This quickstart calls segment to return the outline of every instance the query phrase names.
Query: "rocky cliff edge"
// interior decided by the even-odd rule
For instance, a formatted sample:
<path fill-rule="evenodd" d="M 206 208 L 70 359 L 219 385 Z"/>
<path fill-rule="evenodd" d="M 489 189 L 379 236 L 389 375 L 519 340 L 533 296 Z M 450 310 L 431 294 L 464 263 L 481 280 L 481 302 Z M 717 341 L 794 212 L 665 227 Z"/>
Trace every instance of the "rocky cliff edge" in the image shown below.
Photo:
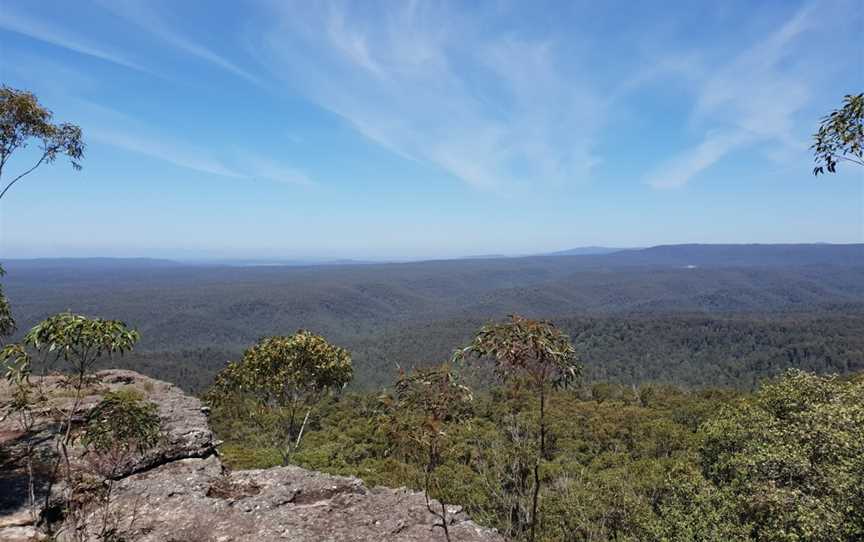
<path fill-rule="evenodd" d="M 427 511 L 424 493 L 403 489 L 369 488 L 356 478 L 333 476 L 292 466 L 250 471 L 230 471 L 220 462 L 213 435 L 200 401 L 172 385 L 131 371 L 113 370 L 98 372 L 76 416 L 82 418 L 109 391 L 133 388 L 157 405 L 165 436 L 160 447 L 123 466 L 112 489 L 110 520 L 122 528 L 122 539 L 130 542 L 329 541 L 411 541 L 446 540 L 438 519 Z M 46 509 L 39 509 L 35 518 L 27 506 L 27 473 L 21 456 L 27 436 L 22 434 L 13 417 L 0 420 L 0 542 L 45 540 Z M 53 393 L 59 377 L 47 377 L 40 383 L 48 390 L 49 404 L 42 410 L 30 438 L 43 461 L 50 458 L 53 449 L 50 434 L 53 413 L 72 407 L 69 394 Z M 504 540 L 495 531 L 477 526 L 456 506 L 449 506 L 448 522 L 451 541 L 487 542 Z M 83 507 L 83 529 L 76 533 L 61 527 L 59 539 L 96 540 L 103 517 L 97 506 Z M 36 489 L 38 502 L 56 503 L 56 486 L 49 489 L 47 474 L 37 468 Z M 0 383 L 0 398 L 9 395 L 9 388 Z"/>

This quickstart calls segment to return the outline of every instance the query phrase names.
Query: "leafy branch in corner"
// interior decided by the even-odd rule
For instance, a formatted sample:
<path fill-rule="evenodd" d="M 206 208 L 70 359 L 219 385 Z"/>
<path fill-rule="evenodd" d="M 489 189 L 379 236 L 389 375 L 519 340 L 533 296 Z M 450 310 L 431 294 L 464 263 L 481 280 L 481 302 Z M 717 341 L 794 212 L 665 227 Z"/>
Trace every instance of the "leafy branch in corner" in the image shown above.
<path fill-rule="evenodd" d="M 70 123 L 52 124 L 53 113 L 40 104 L 36 96 L 29 92 L 2 85 L 0 89 L 0 180 L 9 160 L 16 151 L 26 148 L 33 141 L 39 142 L 40 152 L 38 160 L 6 184 L 0 192 L 0 200 L 14 184 L 44 164 L 50 164 L 60 156 L 67 156 L 74 170 L 80 170 L 85 148 L 80 127 Z"/>
<path fill-rule="evenodd" d="M 814 152 L 816 165 L 813 170 L 814 175 L 829 173 L 836 173 L 836 169 L 839 162 L 846 162 L 864 166 L 864 92 L 856 95 L 845 95 L 843 102 L 843 106 L 824 117 L 821 121 L 818 131 L 813 136 L 814 142 L 811 146 Z"/>

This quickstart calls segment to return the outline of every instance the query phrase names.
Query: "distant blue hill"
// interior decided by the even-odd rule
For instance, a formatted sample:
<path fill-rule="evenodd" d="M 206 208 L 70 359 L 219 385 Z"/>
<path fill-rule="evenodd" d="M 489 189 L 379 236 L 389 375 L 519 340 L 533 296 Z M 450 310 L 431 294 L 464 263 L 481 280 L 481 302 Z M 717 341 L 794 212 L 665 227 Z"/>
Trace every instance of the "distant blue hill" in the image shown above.
<path fill-rule="evenodd" d="M 67 268 L 99 270 L 97 269 L 133 269 L 177 267 L 183 265 L 179 262 L 167 259 L 145 258 L 84 257 L 78 258 L 44 258 L 10 259 L 0 257 L 0 262 L 7 271 L 14 270 L 33 270 Z"/>
<path fill-rule="evenodd" d="M 75 270 L 84 271 L 117 270 L 151 270 L 212 267 L 259 267 L 264 268 L 311 267 L 350 268 L 367 267 L 382 268 L 404 266 L 433 269 L 440 273 L 443 269 L 454 270 L 461 266 L 499 268 L 518 268 L 529 261 L 540 262 L 545 260 L 541 267 L 583 269 L 600 267 L 606 268 L 642 266 L 681 267 L 739 267 L 762 266 L 774 267 L 812 265 L 864 266 L 864 244 L 694 244 L 664 245 L 636 249 L 590 246 L 531 256 L 507 256 L 495 254 L 473 256 L 444 260 L 398 262 L 339 259 L 329 260 L 270 260 L 236 259 L 181 261 L 151 258 L 112 258 L 108 257 L 9 259 L 0 257 L 0 262 L 7 271 Z"/>
<path fill-rule="evenodd" d="M 662 245 L 642 249 L 624 250 L 606 255 L 603 260 L 611 264 L 632 265 L 710 266 L 715 267 L 756 266 L 841 265 L 846 266 L 864 266 L 864 244 L 835 244 L 819 243 L 817 244 L 696 244 Z"/>
<path fill-rule="evenodd" d="M 561 251 L 558 251 L 546 254 L 552 256 L 562 256 L 585 255 L 600 255 L 609 254 L 622 251 L 623 250 L 629 250 L 631 249 L 594 246 L 587 246 L 585 247 L 578 247 Z"/>

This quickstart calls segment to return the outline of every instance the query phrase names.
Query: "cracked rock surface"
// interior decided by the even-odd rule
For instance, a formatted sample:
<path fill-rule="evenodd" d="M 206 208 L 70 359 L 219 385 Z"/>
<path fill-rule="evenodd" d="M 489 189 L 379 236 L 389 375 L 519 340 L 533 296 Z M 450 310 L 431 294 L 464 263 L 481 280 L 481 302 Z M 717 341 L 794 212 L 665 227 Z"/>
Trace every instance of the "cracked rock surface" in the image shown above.
<path fill-rule="evenodd" d="M 166 437 L 162 447 L 124 466 L 121 478 L 113 486 L 111 514 L 126 540 L 146 542 L 311 541 L 406 541 L 446 540 L 438 519 L 427 511 L 424 493 L 402 489 L 368 488 L 357 478 L 333 476 L 292 466 L 258 470 L 227 472 L 216 454 L 214 439 L 199 400 L 186 394 L 175 386 L 129 371 L 114 370 L 97 373 L 97 380 L 81 408 L 82 416 L 99 401 L 104 392 L 132 386 L 157 405 Z M 11 419 L 0 422 L 0 446 L 5 450 L 0 468 L 0 541 L 39 540 L 44 538 L 37 521 L 27 509 L 25 496 L 26 474 L 16 456 L 23 438 Z M 458 506 L 448 506 L 448 527 L 452 541 L 502 541 L 500 534 L 472 523 Z M 86 512 L 84 538 L 94 541 L 103 517 L 97 506 Z M 47 439 L 50 417 L 41 420 L 35 435 L 43 457 L 51 457 L 51 441 Z M 71 398 L 54 397 L 52 407 L 62 409 L 65 401 L 71 406 Z M 44 494 L 45 480 L 38 480 L 37 487 Z M 1 383 L 0 394 L 6 393 Z M 51 387 L 51 380 L 42 383 Z"/>

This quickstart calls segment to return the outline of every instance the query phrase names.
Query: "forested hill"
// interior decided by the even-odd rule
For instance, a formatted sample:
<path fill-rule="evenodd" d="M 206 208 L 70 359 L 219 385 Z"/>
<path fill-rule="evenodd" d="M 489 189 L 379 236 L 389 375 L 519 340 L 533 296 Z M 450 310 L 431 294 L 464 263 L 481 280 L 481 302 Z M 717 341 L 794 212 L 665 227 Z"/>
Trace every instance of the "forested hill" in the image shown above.
<path fill-rule="evenodd" d="M 143 269 L 173 267 L 184 265 L 179 262 L 168 259 L 143 258 L 80 257 L 82 258 L 41 258 L 2 260 L 5 268 L 11 266 L 20 272 L 43 271 L 56 271 L 60 270 L 71 271 L 103 271 L 115 269 Z"/>
<path fill-rule="evenodd" d="M 687 244 L 685 245 L 663 245 L 644 249 L 626 250 L 615 252 L 606 256 L 606 260 L 613 264 L 622 265 L 684 265 L 713 266 L 787 266 L 810 265 L 864 265 L 864 244 L 743 244 Z"/>
<path fill-rule="evenodd" d="M 4 286 L 22 331 L 53 313 L 69 309 L 92 316 L 122 319 L 142 332 L 138 361 L 152 365 L 158 377 L 180 379 L 157 371 L 169 362 L 186 382 L 204 383 L 214 369 L 264 335 L 288 334 L 300 328 L 313 330 L 355 351 L 358 384 L 367 386 L 390 383 L 395 365 L 437 362 L 486 321 L 514 313 L 561 322 L 574 335 L 581 328 L 566 323 L 592 319 L 595 339 L 581 343 L 593 363 L 588 375 L 622 381 L 646 378 L 698 385 L 713 377 L 732 385 L 749 385 L 753 374 L 770 374 L 780 367 L 803 363 L 814 369 L 843 370 L 844 353 L 803 346 L 801 339 L 817 328 L 829 334 L 842 327 L 842 337 L 835 338 L 835 348 L 858 351 L 850 336 L 864 336 L 861 317 L 864 305 L 864 245 L 675 245 L 597 255 L 447 260 L 393 264 L 249 267 L 192 265 L 150 260 L 4 260 Z M 738 324 L 719 326 L 730 332 L 723 337 L 708 335 L 709 347 L 678 338 L 680 325 L 700 338 L 703 329 L 692 318 L 733 318 Z M 731 337 L 740 337 L 755 329 L 752 350 L 746 355 Z M 624 316 L 639 319 L 630 331 L 614 329 Z M 799 354 L 783 351 L 783 345 L 799 344 Z M 782 319 L 778 329 L 769 333 L 761 328 Z M 661 367 L 665 358 L 676 360 L 675 369 Z M 610 338 L 622 336 L 631 351 Z M 836 326 L 824 319 L 841 318 Z"/>
<path fill-rule="evenodd" d="M 782 266 L 819 265 L 864 266 L 864 244 L 821 244 L 695 244 L 661 245 L 647 248 L 623 249 L 604 247 L 582 247 L 545 254 L 521 257 L 489 256 L 475 256 L 462 259 L 411 262 L 401 264 L 410 266 L 451 265 L 465 265 L 469 267 L 477 260 L 505 267 L 521 266 L 530 261 L 555 257 L 560 261 L 546 261 L 543 265 L 550 267 L 581 268 L 640 265 L 661 266 L 681 266 L 694 265 L 719 267 L 740 266 Z M 149 258 L 116 258 L 95 257 L 91 258 L 57 258 L 3 259 L 6 268 L 22 271 L 61 269 L 92 270 L 180 267 L 189 265 L 179 261 Z M 301 260 L 284 260 L 284 266 L 301 267 L 352 265 L 393 265 L 397 263 L 345 260 L 323 261 L 319 264 L 305 263 Z M 193 267 L 253 267 L 263 264 L 279 267 L 280 262 L 220 259 L 209 264 L 203 260 Z"/>

